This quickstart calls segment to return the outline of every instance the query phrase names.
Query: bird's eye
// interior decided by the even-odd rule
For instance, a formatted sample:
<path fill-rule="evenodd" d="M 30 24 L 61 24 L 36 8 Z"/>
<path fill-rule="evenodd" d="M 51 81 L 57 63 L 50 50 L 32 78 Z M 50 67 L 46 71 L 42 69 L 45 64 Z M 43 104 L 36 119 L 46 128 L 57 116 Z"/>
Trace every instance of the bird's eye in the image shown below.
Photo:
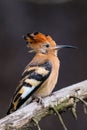
<path fill-rule="evenodd" d="M 48 44 L 44 45 L 48 48 L 51 46 Z"/>

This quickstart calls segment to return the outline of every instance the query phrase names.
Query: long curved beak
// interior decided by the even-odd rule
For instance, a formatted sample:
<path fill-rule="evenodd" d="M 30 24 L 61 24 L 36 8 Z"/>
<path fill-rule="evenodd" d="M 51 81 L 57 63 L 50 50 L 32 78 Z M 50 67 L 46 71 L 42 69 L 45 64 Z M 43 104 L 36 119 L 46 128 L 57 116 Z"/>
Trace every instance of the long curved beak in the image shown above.
<path fill-rule="evenodd" d="M 63 48 L 67 48 L 78 49 L 78 47 L 70 45 L 58 45 L 53 49 L 58 50 L 59 50 Z"/>

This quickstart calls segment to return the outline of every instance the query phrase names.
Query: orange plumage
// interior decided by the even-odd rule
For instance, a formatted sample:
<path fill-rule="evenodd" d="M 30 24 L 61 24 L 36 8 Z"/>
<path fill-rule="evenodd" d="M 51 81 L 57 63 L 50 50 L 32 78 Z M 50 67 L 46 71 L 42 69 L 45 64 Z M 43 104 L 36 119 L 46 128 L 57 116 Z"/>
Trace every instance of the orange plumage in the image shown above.
<path fill-rule="evenodd" d="M 22 75 L 22 77 L 18 86 L 16 90 L 10 105 L 10 107 L 7 113 L 8 114 L 9 114 L 15 111 L 21 107 L 26 105 L 27 103 L 31 102 L 34 96 L 40 97 L 44 97 L 50 95 L 55 87 L 55 86 L 57 82 L 59 72 L 60 62 L 57 56 L 57 51 L 62 48 L 73 48 L 73 46 L 65 45 L 63 45 L 57 46 L 54 40 L 48 35 L 43 34 L 39 32 L 34 32 L 36 33 L 28 34 L 23 38 L 26 40 L 27 46 L 28 47 L 32 49 L 31 52 L 35 52 L 36 53 L 34 57 L 30 63 L 27 66 L 24 71 Z"/>

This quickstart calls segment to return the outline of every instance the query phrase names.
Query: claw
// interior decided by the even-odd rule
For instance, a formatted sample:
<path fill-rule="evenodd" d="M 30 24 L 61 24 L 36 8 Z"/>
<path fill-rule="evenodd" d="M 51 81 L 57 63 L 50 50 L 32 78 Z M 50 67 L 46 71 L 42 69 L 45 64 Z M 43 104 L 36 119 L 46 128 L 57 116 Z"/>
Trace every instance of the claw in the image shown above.
<path fill-rule="evenodd" d="M 33 98 L 34 96 L 34 101 L 35 101 L 44 106 L 43 98 L 39 97 L 41 96 L 34 95 Z"/>

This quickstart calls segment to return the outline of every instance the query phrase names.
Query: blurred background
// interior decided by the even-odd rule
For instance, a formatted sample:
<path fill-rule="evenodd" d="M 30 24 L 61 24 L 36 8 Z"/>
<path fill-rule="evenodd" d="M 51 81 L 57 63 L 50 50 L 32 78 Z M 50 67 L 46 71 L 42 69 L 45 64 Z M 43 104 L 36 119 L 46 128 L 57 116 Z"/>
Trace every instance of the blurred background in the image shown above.
<path fill-rule="evenodd" d="M 48 0 L 11 0 L 5 1 L 7 0 L 0 0 L 0 118 L 1 118 L 5 116 L 8 109 L 9 104 L 16 87 L 21 77 L 21 73 L 22 73 L 25 67 L 35 54 L 29 54 L 24 39 L 21 37 L 27 33 L 31 33 L 37 31 L 47 34 L 51 35 L 55 41 L 59 44 L 68 44 L 78 46 L 79 48 L 78 50 L 68 49 L 61 50 L 58 55 L 61 62 L 60 72 L 59 76 L 59 80 L 54 91 L 55 91 L 62 88 L 67 86 L 84 80 L 87 79 L 87 0 Z M 80 102 L 77 106 L 78 121 L 75 121 L 70 111 L 68 111 L 62 115 L 66 125 L 67 125 L 68 130 L 78 129 L 81 130 L 87 130 L 87 115 L 85 115 L 83 111 L 83 107 L 81 103 Z M 63 130 L 63 129 L 60 123 L 55 115 L 52 115 L 41 120 L 40 125 L 43 130 L 49 130 L 47 129 L 53 130 L 53 129 L 57 130 L 58 129 Z M 37 128 L 33 128 L 34 130 Z"/>

